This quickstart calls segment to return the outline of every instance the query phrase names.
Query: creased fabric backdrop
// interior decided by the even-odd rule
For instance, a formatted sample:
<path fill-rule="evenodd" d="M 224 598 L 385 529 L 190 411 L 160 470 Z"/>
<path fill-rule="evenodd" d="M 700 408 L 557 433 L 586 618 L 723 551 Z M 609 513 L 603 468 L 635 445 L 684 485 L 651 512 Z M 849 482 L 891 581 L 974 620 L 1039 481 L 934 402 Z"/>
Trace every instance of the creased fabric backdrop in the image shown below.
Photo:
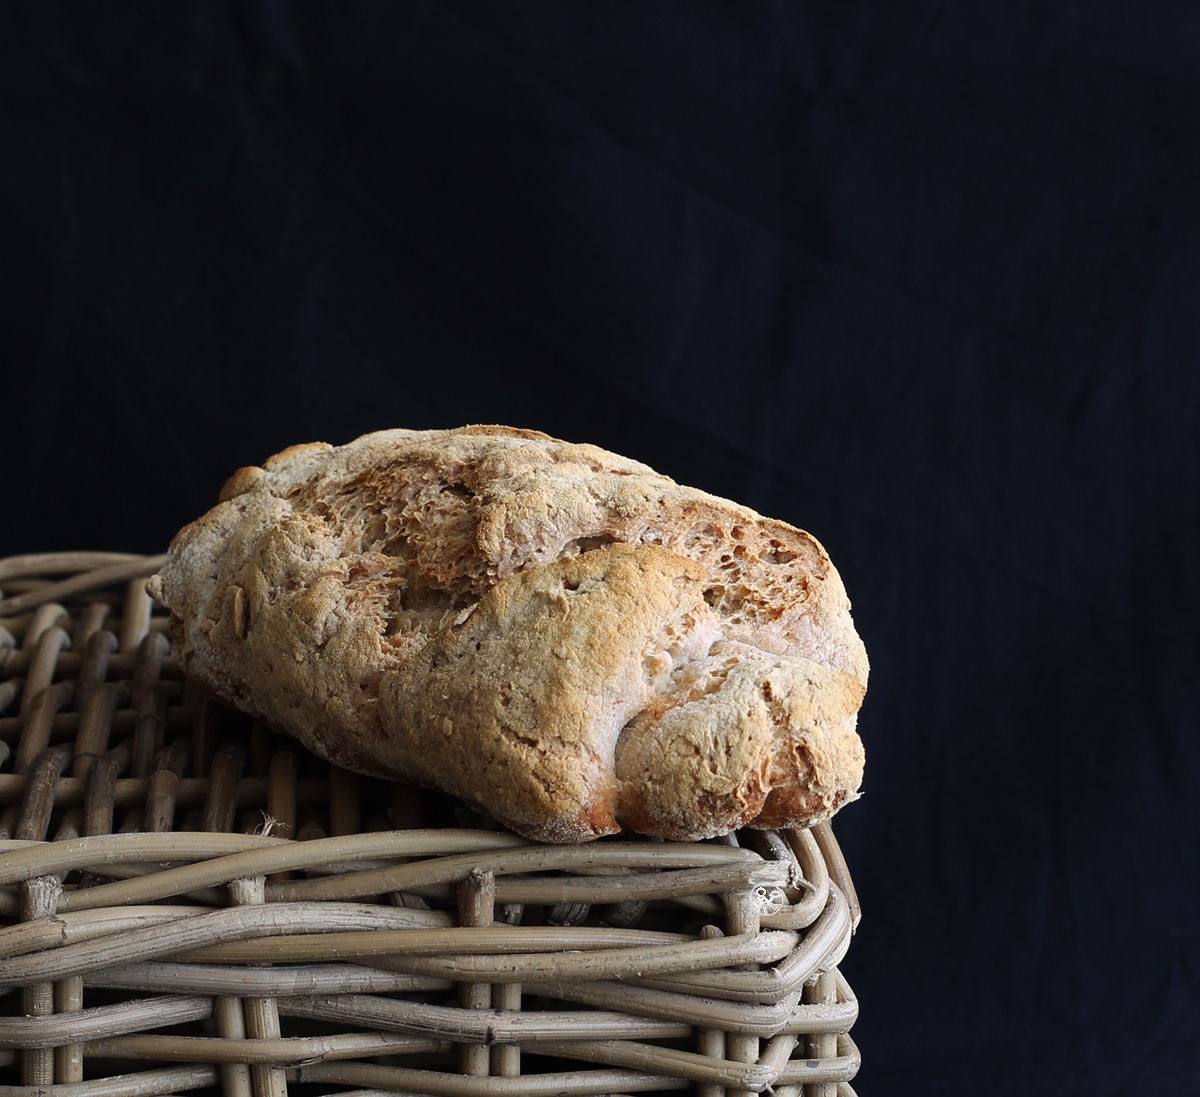
<path fill-rule="evenodd" d="M 1200 358 L 1200 9 L 1189 3 L 495 3 L 4 3 L 0 12 L 0 393 L 5 458 L 0 553 L 83 547 L 159 552 L 176 528 L 209 507 L 227 474 L 297 441 L 343 442 L 371 429 L 502 421 L 601 445 L 815 532 L 842 571 L 874 669 L 860 728 L 869 753 L 864 797 L 837 820 L 866 913 L 844 969 L 860 998 L 861 1095 L 1200 1093 L 1198 502 Z"/>

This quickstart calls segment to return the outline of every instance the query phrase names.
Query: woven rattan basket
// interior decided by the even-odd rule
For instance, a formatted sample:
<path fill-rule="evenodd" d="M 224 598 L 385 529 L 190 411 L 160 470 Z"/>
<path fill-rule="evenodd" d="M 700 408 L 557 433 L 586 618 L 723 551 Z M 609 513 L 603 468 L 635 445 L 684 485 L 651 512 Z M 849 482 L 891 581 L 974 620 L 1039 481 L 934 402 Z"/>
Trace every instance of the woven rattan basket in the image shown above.
<path fill-rule="evenodd" d="M 665 843 L 625 836 L 578 846 L 536 846 L 469 812 L 447 796 L 341 771 L 207 698 L 184 680 L 165 633 L 167 621 L 142 588 L 162 560 L 96 552 L 0 559 L 0 1095 L 44 1093 L 113 1097 L 205 1091 L 230 1095 L 414 1093 L 465 1097 L 689 1091 L 708 1096 L 759 1092 L 849 1097 L 860 1057 L 848 1033 L 858 1008 L 838 968 L 858 917 L 852 884 L 831 830 L 752 833 L 706 843 Z"/>

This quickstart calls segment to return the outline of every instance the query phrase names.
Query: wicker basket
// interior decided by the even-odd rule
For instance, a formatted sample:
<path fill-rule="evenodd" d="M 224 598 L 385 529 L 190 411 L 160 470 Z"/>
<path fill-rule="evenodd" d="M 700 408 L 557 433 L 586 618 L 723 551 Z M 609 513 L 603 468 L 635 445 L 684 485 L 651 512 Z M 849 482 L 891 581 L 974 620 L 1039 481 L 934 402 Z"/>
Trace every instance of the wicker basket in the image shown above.
<path fill-rule="evenodd" d="M 438 794 L 341 771 L 206 697 L 185 681 L 165 635 L 166 621 L 142 589 L 162 558 L 72 553 L 0 560 L 0 1092 L 116 1097 L 205 1091 L 230 1095 L 413 1093 L 470 1096 L 692 1091 L 707 1096 L 758 1092 L 850 1097 L 859 1054 L 848 1034 L 858 1003 L 837 968 L 858 917 L 852 884 L 829 826 L 780 834 L 751 832 L 707 843 L 665 843 L 623 836 L 578 846 L 534 846 Z"/>

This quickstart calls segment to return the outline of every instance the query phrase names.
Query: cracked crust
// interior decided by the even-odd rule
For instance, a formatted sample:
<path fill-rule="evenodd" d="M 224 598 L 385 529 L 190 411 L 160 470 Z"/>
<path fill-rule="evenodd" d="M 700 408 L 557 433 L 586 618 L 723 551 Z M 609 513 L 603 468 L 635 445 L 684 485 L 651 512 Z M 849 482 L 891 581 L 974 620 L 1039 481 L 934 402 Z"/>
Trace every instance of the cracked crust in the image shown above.
<path fill-rule="evenodd" d="M 384 431 L 336 448 L 321 443 L 296 446 L 229 478 L 218 506 L 175 536 L 167 563 L 147 588 L 173 611 L 175 636 L 188 672 L 220 697 L 252 713 L 340 766 L 433 784 L 477 804 L 510 827 L 541 841 L 582 841 L 626 827 L 669 838 L 697 839 L 744 826 L 796 826 L 827 817 L 854 795 L 862 774 L 862 747 L 854 728 L 869 669 L 839 577 L 821 546 L 805 532 L 675 482 L 642 465 L 592 446 L 568 444 L 533 431 L 487 426 L 445 431 Z"/>

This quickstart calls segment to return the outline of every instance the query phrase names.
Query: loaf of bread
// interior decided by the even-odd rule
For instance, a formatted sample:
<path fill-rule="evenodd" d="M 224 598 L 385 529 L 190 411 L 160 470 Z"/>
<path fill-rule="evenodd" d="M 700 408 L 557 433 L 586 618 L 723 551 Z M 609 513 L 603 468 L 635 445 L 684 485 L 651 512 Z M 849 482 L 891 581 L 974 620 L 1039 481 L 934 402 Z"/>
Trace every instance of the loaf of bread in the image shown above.
<path fill-rule="evenodd" d="M 580 841 L 628 828 L 671 839 L 700 839 L 746 825 L 768 828 L 803 825 L 828 817 L 856 793 L 864 757 L 855 726 L 869 667 L 840 578 L 818 541 L 799 529 L 675 482 L 636 462 L 592 446 L 569 444 L 527 429 L 475 426 L 442 431 L 383 430 L 337 448 L 324 444 L 298 445 L 231 477 L 215 508 L 174 537 L 168 561 L 147 587 L 173 614 L 173 634 L 188 673 L 210 691 L 342 767 L 434 785 L 463 798 L 527 837 L 552 842 Z"/>

